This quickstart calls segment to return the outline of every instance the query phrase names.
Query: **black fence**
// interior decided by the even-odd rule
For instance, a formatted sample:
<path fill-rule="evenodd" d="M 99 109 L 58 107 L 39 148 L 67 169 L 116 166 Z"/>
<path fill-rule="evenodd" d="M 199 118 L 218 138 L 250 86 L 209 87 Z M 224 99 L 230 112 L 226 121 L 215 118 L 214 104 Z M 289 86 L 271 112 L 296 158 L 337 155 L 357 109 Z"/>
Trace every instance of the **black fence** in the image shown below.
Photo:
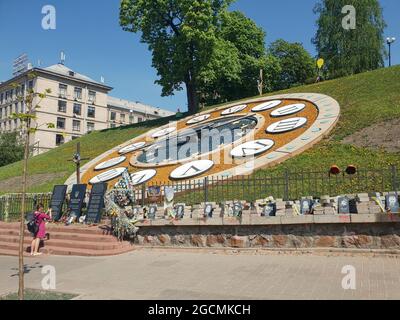
<path fill-rule="evenodd" d="M 215 177 L 177 182 L 165 185 L 160 183 L 154 182 L 135 190 L 135 194 L 138 204 L 154 202 L 154 198 L 149 197 L 147 193 L 148 188 L 159 186 L 162 192 L 165 186 L 173 187 L 175 192 L 175 202 L 182 202 L 189 205 L 204 202 L 219 202 L 229 200 L 240 200 L 253 201 L 271 196 L 276 199 L 295 200 L 309 196 L 317 198 L 324 195 L 335 196 L 347 194 L 398 191 L 400 182 L 396 166 L 392 166 L 384 169 L 360 170 L 353 175 L 345 174 L 332 175 L 327 172 L 309 171 L 286 171 L 279 173 L 268 173 L 260 172 L 250 176 L 222 177 Z"/>
<path fill-rule="evenodd" d="M 324 195 L 335 196 L 347 194 L 398 191 L 400 186 L 400 180 L 397 168 L 394 166 L 382 169 L 359 170 L 353 175 L 345 174 L 331 175 L 327 172 L 307 171 L 286 171 L 279 173 L 269 173 L 259 172 L 250 176 L 222 177 L 208 178 L 174 182 L 167 185 L 155 182 L 143 185 L 134 189 L 136 206 L 163 201 L 163 191 L 166 186 L 173 187 L 175 194 L 174 203 L 182 202 L 190 205 L 205 202 L 219 202 L 231 200 L 245 200 L 250 202 L 272 196 L 276 199 L 294 200 L 309 196 L 317 198 Z M 22 198 L 20 194 L 0 196 L 0 220 L 7 221 L 17 220 L 20 215 Z M 47 208 L 50 203 L 51 194 L 36 194 L 27 196 L 27 213 L 32 211 L 37 203 L 43 203 Z M 159 187 L 162 196 L 154 197 L 149 195 L 149 187 Z"/>
<path fill-rule="evenodd" d="M 18 221 L 21 215 L 22 201 L 22 194 L 7 194 L 9 195 L 0 196 L 0 221 Z M 37 204 L 42 203 L 45 207 L 45 208 L 49 207 L 51 199 L 51 193 L 47 193 L 43 194 L 27 194 L 25 199 L 26 199 L 25 213 L 31 213 L 35 208 Z"/>

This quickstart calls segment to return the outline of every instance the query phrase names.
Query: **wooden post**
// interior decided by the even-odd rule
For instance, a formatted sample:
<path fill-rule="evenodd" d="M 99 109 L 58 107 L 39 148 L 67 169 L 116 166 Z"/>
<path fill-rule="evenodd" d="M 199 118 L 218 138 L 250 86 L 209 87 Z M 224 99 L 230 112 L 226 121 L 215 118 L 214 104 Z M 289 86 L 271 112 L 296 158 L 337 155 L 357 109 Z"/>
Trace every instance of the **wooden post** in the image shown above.
<path fill-rule="evenodd" d="M 80 142 L 78 142 L 77 145 L 76 153 L 78 156 L 78 161 L 76 163 L 76 170 L 77 184 L 80 184 Z"/>

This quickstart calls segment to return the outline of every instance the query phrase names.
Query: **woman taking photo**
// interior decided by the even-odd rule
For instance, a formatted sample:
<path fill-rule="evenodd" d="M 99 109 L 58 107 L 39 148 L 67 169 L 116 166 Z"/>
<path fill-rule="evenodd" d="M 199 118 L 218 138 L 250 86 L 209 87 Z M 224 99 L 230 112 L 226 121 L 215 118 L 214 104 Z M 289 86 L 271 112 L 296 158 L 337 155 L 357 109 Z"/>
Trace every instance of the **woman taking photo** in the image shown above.
<path fill-rule="evenodd" d="M 44 213 L 44 206 L 41 204 L 39 204 L 35 213 L 34 212 L 34 217 L 35 221 L 38 226 L 38 232 L 35 234 L 33 234 L 33 239 L 31 245 L 31 255 L 35 256 L 43 254 L 38 252 L 40 243 L 41 239 L 42 241 L 46 236 L 46 221 L 44 220 L 50 220 L 52 219 L 51 210 L 48 211 L 49 214 Z"/>

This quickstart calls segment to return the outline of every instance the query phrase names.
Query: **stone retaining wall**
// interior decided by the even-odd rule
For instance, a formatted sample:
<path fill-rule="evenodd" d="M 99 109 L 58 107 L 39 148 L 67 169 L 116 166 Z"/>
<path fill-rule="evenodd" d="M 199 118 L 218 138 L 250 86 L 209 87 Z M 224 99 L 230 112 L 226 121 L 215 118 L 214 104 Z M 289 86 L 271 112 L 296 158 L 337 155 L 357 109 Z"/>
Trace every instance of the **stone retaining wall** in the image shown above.
<path fill-rule="evenodd" d="M 369 249 L 400 249 L 400 216 L 378 214 L 380 215 L 365 215 L 329 216 L 333 220 L 326 219 L 322 222 L 317 216 L 294 217 L 290 218 L 282 217 L 263 217 L 263 224 L 238 221 L 225 224 L 223 222 L 210 224 L 203 220 L 196 224 L 179 221 L 162 222 L 160 221 L 146 222 L 139 225 L 139 231 L 134 243 L 144 246 L 188 247 L 233 248 L 346 248 Z"/>

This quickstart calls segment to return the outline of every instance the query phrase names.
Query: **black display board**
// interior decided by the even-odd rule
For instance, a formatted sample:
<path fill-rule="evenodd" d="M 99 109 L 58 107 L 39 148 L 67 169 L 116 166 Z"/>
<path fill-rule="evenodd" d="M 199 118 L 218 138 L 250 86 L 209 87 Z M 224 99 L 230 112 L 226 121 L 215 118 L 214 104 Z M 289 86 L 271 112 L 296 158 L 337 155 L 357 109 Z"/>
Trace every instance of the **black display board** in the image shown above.
<path fill-rule="evenodd" d="M 338 213 L 341 214 L 350 214 L 350 203 L 348 198 L 346 197 L 339 197 L 338 200 Z"/>
<path fill-rule="evenodd" d="M 300 210 L 301 215 L 307 215 L 311 214 L 313 202 L 309 199 L 304 199 L 300 201 L 302 202 L 301 203 Z"/>
<path fill-rule="evenodd" d="M 67 190 L 67 186 L 65 185 L 57 185 L 55 186 L 54 186 L 50 204 L 50 208 L 52 211 L 53 220 L 58 222 L 61 218 L 63 213 L 63 207 L 65 200 Z"/>
<path fill-rule="evenodd" d="M 72 190 L 70 197 L 69 205 L 68 207 L 70 216 L 74 216 L 78 219 L 81 215 L 83 203 L 85 198 L 87 185 L 85 184 L 80 184 L 78 185 L 73 185 Z"/>
<path fill-rule="evenodd" d="M 277 207 L 275 203 L 270 203 L 266 205 L 265 206 L 261 212 L 261 216 L 265 216 L 267 217 L 272 216 L 276 216 Z"/>
<path fill-rule="evenodd" d="M 390 211 L 392 213 L 400 213 L 399 210 L 399 201 L 398 194 L 390 194 L 385 197 L 386 203 L 386 210 Z"/>
<path fill-rule="evenodd" d="M 107 190 L 107 184 L 105 183 L 97 183 L 92 186 L 92 190 L 90 196 L 88 205 L 87 210 L 86 219 L 86 223 L 99 223 L 101 220 L 101 214 L 102 210 L 104 207 L 104 197 L 105 193 Z"/>

